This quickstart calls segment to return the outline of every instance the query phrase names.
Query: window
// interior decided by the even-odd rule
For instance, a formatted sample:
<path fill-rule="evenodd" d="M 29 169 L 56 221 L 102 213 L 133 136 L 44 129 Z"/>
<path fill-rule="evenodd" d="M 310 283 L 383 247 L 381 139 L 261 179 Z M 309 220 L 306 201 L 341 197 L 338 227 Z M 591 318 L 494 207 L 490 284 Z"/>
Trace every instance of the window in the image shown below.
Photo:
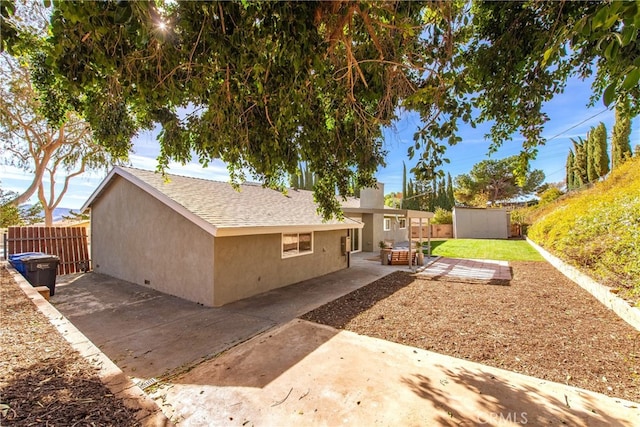
<path fill-rule="evenodd" d="M 305 254 L 313 252 L 313 242 L 312 233 L 291 233 L 287 234 L 282 234 L 282 257 L 288 257 Z"/>
<path fill-rule="evenodd" d="M 399 229 L 406 229 L 406 218 L 399 218 L 398 221 L 399 225 Z"/>
<path fill-rule="evenodd" d="M 391 218 L 384 218 L 383 230 L 386 231 L 390 231 L 391 229 Z"/>

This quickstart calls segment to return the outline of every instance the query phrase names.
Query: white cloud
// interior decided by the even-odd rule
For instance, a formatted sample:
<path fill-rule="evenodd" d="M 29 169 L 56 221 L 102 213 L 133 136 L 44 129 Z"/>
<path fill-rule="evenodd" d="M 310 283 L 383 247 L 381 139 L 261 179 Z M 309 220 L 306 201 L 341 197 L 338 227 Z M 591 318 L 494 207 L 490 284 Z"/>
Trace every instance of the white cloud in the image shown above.
<path fill-rule="evenodd" d="M 28 173 L 19 168 L 11 166 L 5 165 L 1 167 L 2 173 L 0 176 L 0 180 L 3 184 L 7 180 L 20 181 L 27 182 L 31 182 L 33 178 L 33 174 Z"/>

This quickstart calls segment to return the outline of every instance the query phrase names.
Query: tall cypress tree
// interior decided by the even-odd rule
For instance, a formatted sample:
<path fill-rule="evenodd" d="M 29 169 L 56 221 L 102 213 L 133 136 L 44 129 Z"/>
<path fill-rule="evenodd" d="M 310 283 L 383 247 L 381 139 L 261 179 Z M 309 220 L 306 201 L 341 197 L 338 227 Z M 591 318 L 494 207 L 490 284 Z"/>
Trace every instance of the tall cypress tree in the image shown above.
<path fill-rule="evenodd" d="M 435 176 L 432 181 L 432 188 L 430 202 L 430 207 L 429 211 L 434 212 L 437 206 L 438 182 Z"/>
<path fill-rule="evenodd" d="M 304 186 L 303 188 L 307 190 L 313 190 L 314 182 L 315 178 L 314 175 L 307 165 L 304 171 Z"/>
<path fill-rule="evenodd" d="M 447 173 L 447 198 L 448 206 L 444 209 L 448 210 L 452 210 L 455 205 L 455 201 L 454 190 L 450 173 Z"/>
<path fill-rule="evenodd" d="M 607 133 L 605 125 L 601 122 L 591 133 L 592 142 L 591 155 L 591 160 L 592 168 L 595 172 L 595 177 L 592 182 L 606 175 L 610 171 L 607 139 Z"/>
<path fill-rule="evenodd" d="M 588 160 L 586 147 L 587 143 L 580 137 L 578 137 L 578 140 L 571 139 L 574 146 L 575 159 L 574 164 L 574 183 L 577 188 L 581 187 L 589 182 L 587 174 L 587 164 Z"/>
<path fill-rule="evenodd" d="M 405 209 L 419 209 L 419 205 L 420 205 L 419 201 L 417 197 L 414 197 L 417 195 L 416 190 L 416 186 L 411 178 L 407 185 L 406 201 L 403 207 Z M 403 194 L 403 199 L 405 197 Z"/>
<path fill-rule="evenodd" d="M 587 166 L 586 170 L 587 172 L 587 182 L 594 182 L 598 179 L 595 156 L 594 157 L 596 143 L 595 138 L 595 131 L 593 126 L 587 134 L 585 145 L 586 146 Z"/>
<path fill-rule="evenodd" d="M 292 188 L 308 190 L 312 191 L 314 186 L 316 182 L 316 175 L 309 169 L 308 165 L 303 162 L 299 162 L 299 174 L 294 175 L 290 176 L 290 185 Z"/>
<path fill-rule="evenodd" d="M 407 174 L 406 165 L 404 161 L 403 162 L 403 172 L 402 189 L 401 208 L 406 208 L 405 204 L 405 200 L 407 196 Z"/>
<path fill-rule="evenodd" d="M 444 177 L 440 182 L 438 196 L 438 206 L 443 209 L 448 210 L 446 206 L 448 205 L 447 199 L 445 178 L 444 180 Z"/>
<path fill-rule="evenodd" d="M 611 168 L 612 170 L 624 162 L 627 158 L 631 157 L 631 149 L 629 137 L 631 133 L 631 123 L 628 112 L 628 101 L 624 101 L 616 103 L 615 116 L 615 121 L 613 129 L 611 143 L 612 147 L 611 164 Z"/>
<path fill-rule="evenodd" d="M 566 184 L 567 190 L 572 190 L 576 188 L 576 185 L 574 181 L 574 169 L 575 157 L 573 152 L 570 148 L 566 163 Z"/>

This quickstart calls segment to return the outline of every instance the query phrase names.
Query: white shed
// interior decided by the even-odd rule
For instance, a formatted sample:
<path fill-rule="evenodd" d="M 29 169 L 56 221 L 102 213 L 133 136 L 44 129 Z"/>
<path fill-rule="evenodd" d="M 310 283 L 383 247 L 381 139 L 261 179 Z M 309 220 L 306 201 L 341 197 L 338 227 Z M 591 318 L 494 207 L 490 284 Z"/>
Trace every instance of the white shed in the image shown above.
<path fill-rule="evenodd" d="M 477 238 L 500 239 L 508 239 L 510 232 L 510 214 L 507 210 L 499 208 L 471 208 L 455 207 L 453 210 L 453 230 L 454 238 Z"/>

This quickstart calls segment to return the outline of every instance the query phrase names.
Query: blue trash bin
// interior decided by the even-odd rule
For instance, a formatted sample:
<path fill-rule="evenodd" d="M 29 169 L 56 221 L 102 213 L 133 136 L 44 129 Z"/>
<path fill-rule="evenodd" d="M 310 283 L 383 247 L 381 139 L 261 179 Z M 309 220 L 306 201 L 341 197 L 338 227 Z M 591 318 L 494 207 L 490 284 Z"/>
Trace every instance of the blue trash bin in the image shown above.
<path fill-rule="evenodd" d="M 25 252 L 21 253 L 9 255 L 9 262 L 13 265 L 16 270 L 26 277 L 27 269 L 26 271 L 26 266 L 22 259 L 31 256 L 41 256 L 46 254 L 42 252 Z"/>
<path fill-rule="evenodd" d="M 24 253 L 14 254 L 9 256 L 9 261 L 27 280 L 33 287 L 42 286 L 47 286 L 50 291 L 50 296 L 55 295 L 55 285 L 57 272 L 57 268 L 59 264 L 59 257 L 40 252 L 28 252 Z"/>

